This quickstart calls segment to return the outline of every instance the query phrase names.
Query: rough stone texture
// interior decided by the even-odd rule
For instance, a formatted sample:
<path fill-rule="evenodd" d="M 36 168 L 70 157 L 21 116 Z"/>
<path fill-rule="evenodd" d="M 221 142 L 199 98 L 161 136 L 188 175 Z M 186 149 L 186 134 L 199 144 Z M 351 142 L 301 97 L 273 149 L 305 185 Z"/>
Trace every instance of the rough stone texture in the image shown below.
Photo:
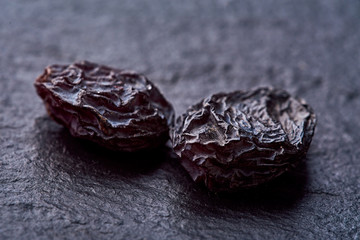
<path fill-rule="evenodd" d="M 0 239 L 46 239 L 50 238 L 107 239 L 114 237 L 121 239 L 290 239 L 355 239 L 360 238 L 360 150 L 357 146 L 360 141 L 360 80 L 360 5 L 360 1 L 307 0 L 297 4 L 293 1 L 171 1 L 160 0 L 148 1 L 49 1 L 36 0 L 32 1 L 0 1 L 0 184 Z M 167 148 L 151 153 L 119 155 L 74 138 L 47 116 L 43 105 L 36 95 L 33 83 L 45 66 L 53 63 L 66 64 L 83 59 L 133 70 L 148 75 L 174 106 L 177 114 L 183 113 L 186 107 L 215 92 L 250 88 L 262 85 L 271 85 L 282 88 L 305 99 L 314 109 L 318 117 L 318 125 L 306 161 L 295 170 L 261 188 L 232 195 L 213 195 L 194 183 Z M 153 162 L 147 162 L 150 155 L 155 157 Z"/>

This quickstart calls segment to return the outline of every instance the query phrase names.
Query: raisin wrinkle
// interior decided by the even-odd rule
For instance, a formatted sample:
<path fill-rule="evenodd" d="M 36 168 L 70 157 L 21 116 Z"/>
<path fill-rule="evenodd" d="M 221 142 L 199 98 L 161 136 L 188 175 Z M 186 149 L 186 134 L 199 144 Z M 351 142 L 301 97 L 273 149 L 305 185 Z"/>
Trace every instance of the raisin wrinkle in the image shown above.
<path fill-rule="evenodd" d="M 306 154 L 311 142 L 316 124 L 316 117 L 311 107 L 302 99 L 295 98 L 285 91 L 268 87 L 263 87 L 247 91 L 237 91 L 229 93 L 220 93 L 213 95 L 190 107 L 182 116 L 178 117 L 171 134 L 174 150 L 179 157 L 182 165 L 187 170 L 194 181 L 202 183 L 211 191 L 220 192 L 225 191 L 230 192 L 245 188 L 253 187 L 268 181 L 295 167 Z"/>
<path fill-rule="evenodd" d="M 156 147 L 166 142 L 169 136 L 169 126 L 173 124 L 174 118 L 174 111 L 172 105 L 167 101 L 154 84 L 143 75 L 127 70 L 121 70 L 86 61 L 82 61 L 67 65 L 52 65 L 47 67 L 42 75 L 37 78 L 34 84 L 38 94 L 43 100 L 48 113 L 57 122 L 68 128 L 73 136 L 90 140 L 111 149 L 121 151 L 134 151 Z"/>

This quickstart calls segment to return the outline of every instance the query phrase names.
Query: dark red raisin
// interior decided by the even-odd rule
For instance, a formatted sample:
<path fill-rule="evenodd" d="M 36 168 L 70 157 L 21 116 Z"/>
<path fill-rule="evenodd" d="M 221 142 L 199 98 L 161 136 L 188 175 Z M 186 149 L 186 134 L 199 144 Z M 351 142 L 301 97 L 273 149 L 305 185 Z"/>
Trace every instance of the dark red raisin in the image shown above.
<path fill-rule="evenodd" d="M 190 107 L 187 112 L 178 118 L 172 133 L 173 146 L 184 167 L 195 181 L 205 184 L 207 188 L 213 191 L 234 191 L 244 188 L 252 187 L 268 181 L 278 176 L 297 165 L 305 155 L 310 145 L 316 124 L 316 120 L 314 112 L 303 100 L 292 97 L 285 91 L 271 88 L 260 88 L 249 91 L 237 91 L 229 93 L 221 93 L 213 95 Z"/>
<path fill-rule="evenodd" d="M 68 65 L 53 65 L 46 68 L 44 73 L 36 80 L 35 85 L 38 94 L 43 100 L 49 114 L 54 120 L 68 128 L 73 136 L 91 140 L 113 150 L 126 151 L 134 151 L 147 148 L 152 148 L 164 143 L 168 138 L 169 126 L 173 123 L 174 113 L 172 106 L 152 83 L 144 76 L 131 71 L 120 70 L 84 61 Z"/>

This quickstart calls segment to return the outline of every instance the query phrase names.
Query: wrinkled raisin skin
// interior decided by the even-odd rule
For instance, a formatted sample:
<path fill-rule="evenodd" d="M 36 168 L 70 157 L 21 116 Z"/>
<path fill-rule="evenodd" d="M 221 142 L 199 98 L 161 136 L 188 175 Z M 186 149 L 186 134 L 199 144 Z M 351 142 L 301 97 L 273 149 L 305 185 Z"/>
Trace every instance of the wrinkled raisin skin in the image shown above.
<path fill-rule="evenodd" d="M 69 65 L 52 65 L 46 68 L 43 74 L 37 78 L 34 84 L 38 94 L 43 100 L 49 114 L 54 120 L 68 128 L 73 136 L 90 140 L 111 149 L 121 151 L 136 151 L 141 149 L 154 148 L 165 142 L 168 138 L 169 127 L 174 121 L 174 112 L 172 106 L 152 83 L 144 76 L 131 71 L 115 69 L 86 61 L 82 61 Z"/>
<path fill-rule="evenodd" d="M 213 95 L 192 106 L 181 116 L 177 120 L 171 135 L 174 149 L 180 159 L 182 165 L 187 170 L 194 181 L 202 183 L 209 189 L 216 192 L 226 191 L 230 192 L 245 188 L 253 187 L 268 181 L 280 175 L 286 171 L 296 166 L 305 155 L 310 145 L 313 136 L 316 123 L 316 118 L 312 109 L 301 99 L 292 98 L 286 91 L 265 87 L 246 91 L 237 91 L 229 93 L 221 93 Z"/>

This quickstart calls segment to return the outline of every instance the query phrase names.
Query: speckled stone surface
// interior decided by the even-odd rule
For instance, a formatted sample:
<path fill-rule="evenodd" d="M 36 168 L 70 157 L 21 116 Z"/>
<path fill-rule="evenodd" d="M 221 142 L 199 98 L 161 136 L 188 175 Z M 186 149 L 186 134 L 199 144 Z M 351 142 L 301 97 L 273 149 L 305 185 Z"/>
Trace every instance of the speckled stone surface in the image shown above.
<path fill-rule="evenodd" d="M 360 1 L 309 0 L 296 3 L 292 1 L 167 1 L 163 0 L 145 1 L 69 1 L 0 1 L 0 239 L 330 239 L 360 239 L 360 123 L 358 119 L 360 114 Z M 189 106 L 212 93 L 270 85 L 283 88 L 291 93 L 307 100 L 317 113 L 318 123 L 313 141 L 306 160 L 295 170 L 259 188 L 233 195 L 216 195 L 195 184 L 182 168 L 169 148 L 165 147 L 154 152 L 131 154 L 113 153 L 88 142 L 72 138 L 68 132 L 49 118 L 40 99 L 36 94 L 33 83 L 47 65 L 55 63 L 67 64 L 78 60 L 87 60 L 144 73 L 155 83 L 175 108 L 177 116 Z"/>

